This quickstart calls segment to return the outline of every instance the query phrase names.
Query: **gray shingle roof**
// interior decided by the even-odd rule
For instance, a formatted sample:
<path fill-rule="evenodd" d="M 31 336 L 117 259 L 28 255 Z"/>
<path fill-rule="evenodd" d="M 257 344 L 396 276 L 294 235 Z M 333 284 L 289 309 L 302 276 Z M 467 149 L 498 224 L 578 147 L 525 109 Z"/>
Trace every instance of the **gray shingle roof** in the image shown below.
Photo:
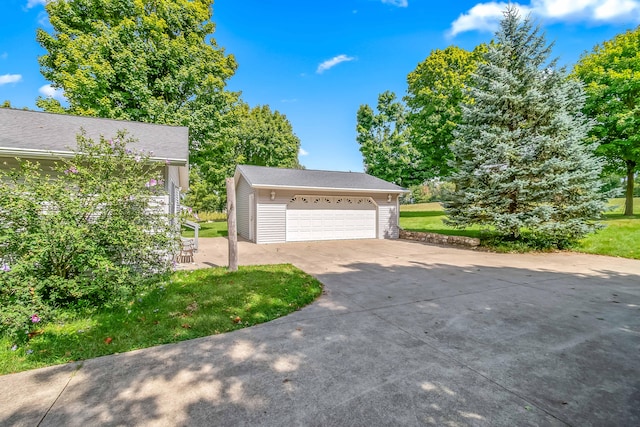
<path fill-rule="evenodd" d="M 68 152 L 76 147 L 76 137 L 82 127 L 89 137 L 96 140 L 102 135 L 107 138 L 114 137 L 119 130 L 127 130 L 128 135 L 138 140 L 131 148 L 154 152 L 152 158 L 163 159 L 170 159 L 177 163 L 187 164 L 188 158 L 188 128 L 99 118 L 86 117 L 2 108 L 0 108 L 0 151 L 39 150 L 45 151 Z"/>
<path fill-rule="evenodd" d="M 263 188 L 320 189 L 354 191 L 375 191 L 396 193 L 407 192 L 404 188 L 365 173 L 294 169 L 289 169 L 244 165 L 238 165 L 236 172 L 242 174 L 247 181 L 253 188 Z"/>

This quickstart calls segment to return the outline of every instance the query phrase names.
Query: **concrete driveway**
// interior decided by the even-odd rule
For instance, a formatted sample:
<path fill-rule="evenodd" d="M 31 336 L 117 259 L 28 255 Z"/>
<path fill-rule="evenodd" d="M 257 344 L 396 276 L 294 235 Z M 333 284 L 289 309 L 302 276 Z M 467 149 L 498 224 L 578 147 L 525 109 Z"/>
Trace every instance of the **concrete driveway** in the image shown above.
<path fill-rule="evenodd" d="M 373 426 L 382 425 L 497 426 L 558 425 L 589 426 L 640 426 L 640 261 L 574 254 L 495 254 L 398 241 L 365 240 L 260 246 L 241 242 L 240 263 L 292 262 L 325 283 L 325 294 L 312 305 L 276 321 L 227 334 L 89 360 L 77 365 L 66 365 L 0 377 L 0 425 L 82 426 L 91 425 L 174 425 Z M 203 239 L 196 266 L 226 265 L 226 239 Z"/>

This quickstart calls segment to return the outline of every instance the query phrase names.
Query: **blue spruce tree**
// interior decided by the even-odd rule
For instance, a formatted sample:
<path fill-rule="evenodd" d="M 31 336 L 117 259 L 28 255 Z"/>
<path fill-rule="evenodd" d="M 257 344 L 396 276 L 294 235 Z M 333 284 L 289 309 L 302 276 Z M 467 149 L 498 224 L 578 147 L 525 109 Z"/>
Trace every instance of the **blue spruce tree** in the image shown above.
<path fill-rule="evenodd" d="M 495 43 L 490 46 L 469 85 L 471 101 L 462 105 L 462 123 L 458 126 L 452 146 L 455 190 L 445 204 L 449 224 L 461 229 L 476 224 L 495 233 L 503 240 L 521 240 L 531 244 L 555 247 L 565 247 L 598 227 L 596 221 L 605 207 L 605 197 L 599 192 L 601 164 L 593 154 L 593 147 L 586 143 L 587 134 L 593 125 L 581 112 L 586 98 L 581 84 L 568 78 L 564 69 L 557 69 L 555 60 L 549 61 L 552 45 L 546 43 L 544 36 L 529 18 L 521 19 L 517 9 L 511 6 L 506 9 Z"/>

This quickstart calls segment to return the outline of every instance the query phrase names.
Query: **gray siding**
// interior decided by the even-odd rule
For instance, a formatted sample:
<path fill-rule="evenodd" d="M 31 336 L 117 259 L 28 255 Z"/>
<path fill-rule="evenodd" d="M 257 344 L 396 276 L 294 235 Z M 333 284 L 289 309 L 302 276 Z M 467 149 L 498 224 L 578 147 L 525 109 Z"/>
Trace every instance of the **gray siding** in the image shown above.
<path fill-rule="evenodd" d="M 244 178 L 241 175 L 236 190 L 236 217 L 238 234 L 242 237 L 248 240 L 250 239 L 250 216 L 249 195 L 254 192 Z"/>
<path fill-rule="evenodd" d="M 281 243 L 286 241 L 286 204 L 278 203 L 257 203 L 257 219 L 256 223 L 257 229 L 257 236 L 256 243 L 260 244 L 267 243 Z"/>

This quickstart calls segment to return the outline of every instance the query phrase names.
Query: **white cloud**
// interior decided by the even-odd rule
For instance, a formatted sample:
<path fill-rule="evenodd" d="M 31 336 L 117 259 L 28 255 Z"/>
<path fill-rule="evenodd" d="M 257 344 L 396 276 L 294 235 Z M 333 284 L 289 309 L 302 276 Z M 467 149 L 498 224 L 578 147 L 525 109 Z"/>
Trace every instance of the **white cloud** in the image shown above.
<path fill-rule="evenodd" d="M 305 156 L 309 155 L 309 153 L 301 147 L 300 146 L 299 152 L 299 156 Z"/>
<path fill-rule="evenodd" d="M 1 85 L 20 82 L 22 79 L 22 75 L 18 74 L 7 74 L 3 75 L 0 75 L 0 85 Z"/>
<path fill-rule="evenodd" d="M 408 7 L 408 0 L 382 0 L 382 3 L 387 4 L 388 4 L 399 7 Z"/>
<path fill-rule="evenodd" d="M 499 23 L 503 16 L 503 10 L 507 7 L 507 3 L 489 2 L 491 3 L 481 3 L 474 6 L 465 14 L 460 15 L 452 24 L 449 34 L 454 36 L 460 33 L 473 30 L 494 32 L 498 28 Z"/>
<path fill-rule="evenodd" d="M 640 23 L 640 0 L 530 0 L 529 4 L 511 3 L 518 7 L 523 15 L 530 13 L 536 17 L 553 21 L 585 21 L 599 23 L 614 21 L 620 21 Z M 502 14 L 508 3 L 492 1 L 492 2 L 479 3 L 460 16 L 452 23 L 449 34 L 453 36 L 466 31 L 495 31 L 503 15 Z"/>
<path fill-rule="evenodd" d="M 625 17 L 632 16 L 636 22 L 638 17 L 640 14 L 640 2 L 631 0 L 607 0 L 594 9 L 594 16 L 597 20 L 601 20 L 605 21 L 622 19 Z"/>
<path fill-rule="evenodd" d="M 323 62 L 319 65 L 316 71 L 319 75 L 320 74 L 329 69 L 343 62 L 351 61 L 355 59 L 354 57 L 350 57 L 344 54 L 342 54 Z"/>
<path fill-rule="evenodd" d="M 62 89 L 58 89 L 54 88 L 49 84 L 48 84 L 39 88 L 39 93 L 45 97 L 49 97 L 60 100 L 64 100 L 64 92 Z"/>
<path fill-rule="evenodd" d="M 48 0 L 28 0 L 27 3 L 26 8 L 31 8 L 35 7 L 39 5 L 45 5 L 47 1 Z"/>

